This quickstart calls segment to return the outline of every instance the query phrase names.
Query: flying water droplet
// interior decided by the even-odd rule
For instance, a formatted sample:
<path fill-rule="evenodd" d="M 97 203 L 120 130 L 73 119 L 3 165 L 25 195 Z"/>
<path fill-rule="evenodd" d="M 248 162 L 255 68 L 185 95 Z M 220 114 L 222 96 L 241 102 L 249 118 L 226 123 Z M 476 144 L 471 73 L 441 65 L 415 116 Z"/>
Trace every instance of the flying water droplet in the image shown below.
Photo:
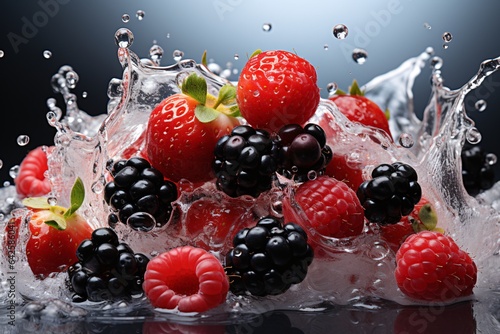
<path fill-rule="evenodd" d="M 164 52 L 163 48 L 160 46 L 155 44 L 150 48 L 149 53 L 151 59 L 156 65 L 160 65 L 160 62 Z"/>
<path fill-rule="evenodd" d="M 70 89 L 74 89 L 79 79 L 79 77 L 77 73 L 73 71 L 68 71 L 70 72 L 67 72 L 65 77 L 67 84 Z"/>
<path fill-rule="evenodd" d="M 476 110 L 480 112 L 484 111 L 486 109 L 487 105 L 486 101 L 482 99 L 481 99 L 477 101 L 476 100 L 475 106 Z"/>
<path fill-rule="evenodd" d="M 139 21 L 143 20 L 145 15 L 145 12 L 143 10 L 139 10 L 136 12 L 136 16 Z"/>
<path fill-rule="evenodd" d="M 18 176 L 20 167 L 19 165 L 16 165 L 12 166 L 9 170 L 9 176 L 13 179 L 14 179 Z"/>
<path fill-rule="evenodd" d="M 469 143 L 473 144 L 477 144 L 482 140 L 482 136 L 478 129 L 476 127 L 472 127 L 468 129 L 466 133 L 466 138 Z"/>
<path fill-rule="evenodd" d="M 491 166 L 491 165 L 495 165 L 497 162 L 497 156 L 493 153 L 488 153 L 487 155 L 486 153 L 485 159 L 486 163 Z"/>
<path fill-rule="evenodd" d="M 213 73 L 217 75 L 219 75 L 221 73 L 222 69 L 217 63 L 213 62 L 209 62 L 207 65 L 208 69 Z"/>
<path fill-rule="evenodd" d="M 115 33 L 115 43 L 121 48 L 126 48 L 130 47 L 133 43 L 134 37 L 133 33 L 128 29 L 126 28 L 119 28 Z"/>
<path fill-rule="evenodd" d="M 127 23 L 130 21 L 130 15 L 128 14 L 123 14 L 122 17 L 122 22 Z"/>
<path fill-rule="evenodd" d="M 363 49 L 357 48 L 355 48 L 352 53 L 352 59 L 357 63 L 361 65 L 365 63 L 368 56 L 367 51 Z"/>
<path fill-rule="evenodd" d="M 174 50 L 173 53 L 173 57 L 174 61 L 178 61 L 177 62 L 181 60 L 184 55 L 183 51 L 178 50 Z"/>
<path fill-rule="evenodd" d="M 20 146 L 25 146 L 29 143 L 30 139 L 31 138 L 27 135 L 19 135 L 17 138 L 17 144 Z"/>
<path fill-rule="evenodd" d="M 329 96 L 331 96 L 335 94 L 338 88 L 338 87 L 337 83 L 333 82 L 331 82 L 327 84 L 327 89 Z"/>
<path fill-rule="evenodd" d="M 323 49 L 326 51 L 328 51 L 329 47 L 328 44 L 324 44 Z"/>
<path fill-rule="evenodd" d="M 4 168 L 3 167 L 3 160 L 0 159 L 0 169 Z"/>
<path fill-rule="evenodd" d="M 409 148 L 413 147 L 414 143 L 414 139 L 413 138 L 410 134 L 406 133 L 402 133 L 399 138 L 399 143 L 402 147 Z"/>
<path fill-rule="evenodd" d="M 445 50 L 449 48 L 449 45 L 445 43 L 444 43 L 442 47 L 444 48 L 442 49 L 446 49 Z"/>
<path fill-rule="evenodd" d="M 4 181 L 3 185 L 4 187 L 8 187 L 12 184 L 8 181 Z"/>
<path fill-rule="evenodd" d="M 47 203 L 51 206 L 53 206 L 57 205 L 57 201 L 58 202 L 56 197 L 48 197 L 47 199 Z"/>
<path fill-rule="evenodd" d="M 239 55 L 238 54 L 234 54 L 234 59 L 237 60 L 239 59 Z"/>
<path fill-rule="evenodd" d="M 3 58 L 5 54 L 3 50 L 0 50 L 0 58 Z"/>
<path fill-rule="evenodd" d="M 425 52 L 429 55 L 433 55 L 434 53 L 434 48 L 429 46 L 429 47 L 426 48 Z"/>
<path fill-rule="evenodd" d="M 83 91 L 82 94 L 82 98 L 87 98 L 88 94 L 86 91 Z"/>
<path fill-rule="evenodd" d="M 170 37 L 170 33 L 167 33 L 166 36 L 167 39 L 171 38 Z"/>
<path fill-rule="evenodd" d="M 348 33 L 348 27 L 343 24 L 338 24 L 333 27 L 333 35 L 338 39 L 344 39 L 347 37 Z"/>
<path fill-rule="evenodd" d="M 430 24 L 426 22 L 425 21 L 424 26 L 425 28 L 429 30 L 432 28 Z"/>
<path fill-rule="evenodd" d="M 52 52 L 49 50 L 44 50 L 43 53 L 43 57 L 46 59 L 50 59 L 52 56 Z"/>
<path fill-rule="evenodd" d="M 430 64 L 431 66 L 434 70 L 438 70 L 442 68 L 443 62 L 442 58 L 437 56 L 435 56 L 431 58 Z"/>
<path fill-rule="evenodd" d="M 270 23 L 265 23 L 262 25 L 262 29 L 264 32 L 268 32 L 271 31 L 272 27 L 272 24 Z"/>
<path fill-rule="evenodd" d="M 443 39 L 445 43 L 450 43 L 453 38 L 452 34 L 449 32 L 445 32 L 444 34 L 443 32 L 442 39 Z"/>
<path fill-rule="evenodd" d="M 220 73 L 220 77 L 225 78 L 223 79 L 228 79 L 231 75 L 231 70 L 227 68 L 225 69 Z"/>

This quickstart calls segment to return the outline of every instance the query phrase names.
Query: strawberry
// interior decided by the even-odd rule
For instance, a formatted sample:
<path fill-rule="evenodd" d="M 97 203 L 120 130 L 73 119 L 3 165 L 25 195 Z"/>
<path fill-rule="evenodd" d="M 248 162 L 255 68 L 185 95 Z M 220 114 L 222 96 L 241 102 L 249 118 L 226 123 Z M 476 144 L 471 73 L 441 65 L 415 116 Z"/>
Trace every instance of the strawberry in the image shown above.
<path fill-rule="evenodd" d="M 306 60 L 290 52 L 279 50 L 262 52 L 258 51 L 250 58 L 241 71 L 238 82 L 237 97 L 238 105 L 242 115 L 252 127 L 265 129 L 275 133 L 284 125 L 294 123 L 303 125 L 313 116 L 319 103 L 320 97 L 319 89 L 317 85 L 317 75 L 313 66 Z"/>
<path fill-rule="evenodd" d="M 334 152 L 332 160 L 326 167 L 325 174 L 342 181 L 348 185 L 352 190 L 356 191 L 360 184 L 364 181 L 363 176 L 363 172 L 362 168 L 351 166 L 347 163 L 347 157 L 344 155 L 335 154 Z"/>
<path fill-rule="evenodd" d="M 177 182 L 182 179 L 186 179 L 194 183 L 207 181 L 214 177 L 210 174 L 213 158 L 213 151 L 218 139 L 231 131 L 234 126 L 240 124 L 235 116 L 239 114 L 235 105 L 231 105 L 235 100 L 235 88 L 229 84 L 221 88 L 218 99 L 207 93 L 207 84 L 205 80 L 194 73 L 186 78 L 182 85 L 182 93 L 175 94 L 168 97 L 155 107 L 150 116 L 146 132 L 146 150 L 148 161 L 168 179 Z"/>
<path fill-rule="evenodd" d="M 477 268 L 474 262 L 466 252 L 460 249 L 452 238 L 439 232 L 423 231 L 408 237 L 396 254 L 396 267 L 395 276 L 398 286 L 403 293 L 414 299 L 437 302 L 444 302 L 471 295 L 477 279 Z"/>
<path fill-rule="evenodd" d="M 51 149 L 43 146 L 41 146 L 29 152 L 20 165 L 18 174 L 14 180 L 17 192 L 21 198 L 47 195 L 51 190 L 51 186 L 49 180 L 46 178 L 45 173 L 48 169 L 47 151 Z"/>
<path fill-rule="evenodd" d="M 65 267 L 69 266 L 78 261 L 76 254 L 76 250 L 81 242 L 91 236 L 93 230 L 83 217 L 76 212 L 83 202 L 84 198 L 84 193 L 83 182 L 78 177 L 71 191 L 71 206 L 67 208 L 55 205 L 50 205 L 44 197 L 26 198 L 22 203 L 29 209 L 33 209 L 33 212 L 29 218 L 29 224 L 30 236 L 26 246 L 26 254 L 30 268 L 35 276 L 42 279 L 54 272 L 60 272 L 65 270 Z"/>
<path fill-rule="evenodd" d="M 372 101 L 364 96 L 364 94 L 360 89 L 356 81 L 354 80 L 348 95 L 341 91 L 337 91 L 337 95 L 328 98 L 335 103 L 339 110 L 341 112 L 352 122 L 357 122 L 362 124 L 380 129 L 386 132 L 388 136 L 392 138 L 386 113 L 380 109 L 380 107 Z"/>
<path fill-rule="evenodd" d="M 330 237 L 339 238 L 351 237 L 361 234 L 364 224 L 364 220 L 363 209 L 354 191 L 343 182 L 327 176 L 320 176 L 314 180 L 310 180 L 303 183 L 299 186 L 294 195 L 296 203 L 300 206 L 307 218 L 311 227 L 322 235 Z M 294 217 L 290 217 L 290 210 L 288 202 L 283 202 L 285 218 L 286 221 L 295 221 Z"/>
<path fill-rule="evenodd" d="M 181 312 L 203 312 L 213 308 L 225 302 L 229 287 L 229 281 L 221 264 L 215 256 L 202 249 L 189 246 L 182 246 L 161 254 L 149 261 L 145 273 L 143 287 L 145 293 L 154 308 L 177 309 Z"/>

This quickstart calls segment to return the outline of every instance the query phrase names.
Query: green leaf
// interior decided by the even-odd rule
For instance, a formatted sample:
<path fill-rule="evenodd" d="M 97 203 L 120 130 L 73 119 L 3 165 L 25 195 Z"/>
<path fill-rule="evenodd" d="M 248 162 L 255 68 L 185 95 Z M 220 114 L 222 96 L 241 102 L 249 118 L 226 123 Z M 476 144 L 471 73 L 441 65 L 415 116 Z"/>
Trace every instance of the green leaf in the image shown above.
<path fill-rule="evenodd" d="M 386 109 L 384 112 L 385 116 L 387 120 L 390 120 L 390 113 L 389 109 Z"/>
<path fill-rule="evenodd" d="M 203 123 L 207 123 L 211 122 L 216 119 L 219 115 L 219 112 L 212 108 L 199 104 L 195 109 L 195 116 L 199 121 Z"/>
<path fill-rule="evenodd" d="M 50 217 L 50 220 L 45 221 L 45 225 L 46 224 L 58 230 L 65 230 L 67 226 L 66 220 L 61 216 L 56 214 L 52 214 Z"/>
<path fill-rule="evenodd" d="M 23 199 L 22 204 L 25 206 L 29 208 L 36 209 L 50 209 L 51 207 L 52 206 L 48 203 L 48 199 L 44 197 L 34 197 L 30 198 L 27 198 Z"/>
<path fill-rule="evenodd" d="M 350 85 L 349 93 L 350 95 L 354 95 L 363 96 L 364 94 L 364 92 L 362 92 L 356 80 L 353 80 L 353 82 L 351 86 Z"/>
<path fill-rule="evenodd" d="M 340 89 L 338 89 L 336 90 L 334 95 L 346 95 L 348 94 L 344 91 Z"/>
<path fill-rule="evenodd" d="M 203 53 L 201 60 L 201 64 L 205 66 L 206 67 L 208 66 L 207 63 L 208 65 L 207 60 L 207 52 L 206 49 Z"/>
<path fill-rule="evenodd" d="M 70 204 L 71 204 L 67 211 L 65 212 L 64 217 L 67 218 L 69 217 L 80 208 L 84 200 L 85 195 L 85 191 L 83 182 L 80 177 L 78 177 L 75 182 L 73 186 L 71 191 Z"/>
<path fill-rule="evenodd" d="M 229 84 L 226 84 L 220 89 L 219 93 L 218 98 L 213 108 L 215 109 L 221 104 L 226 105 L 234 102 L 236 97 L 236 87 L 233 86 Z"/>
<path fill-rule="evenodd" d="M 260 49 L 255 50 L 250 56 L 249 59 L 263 52 L 262 51 L 261 49 Z"/>
<path fill-rule="evenodd" d="M 426 229 L 431 231 L 435 229 L 437 225 L 438 221 L 438 218 L 436 213 L 432 206 L 428 203 L 421 207 L 418 214 L 420 219 L 424 225 Z"/>
<path fill-rule="evenodd" d="M 182 93 L 183 93 L 195 99 L 201 104 L 205 104 L 207 96 L 207 84 L 204 78 L 199 76 L 195 73 L 192 73 L 185 79 L 182 85 Z"/>
<path fill-rule="evenodd" d="M 230 112 L 228 115 L 233 117 L 237 117 L 241 116 L 240 110 L 238 106 L 239 105 L 234 105 L 229 108 Z"/>

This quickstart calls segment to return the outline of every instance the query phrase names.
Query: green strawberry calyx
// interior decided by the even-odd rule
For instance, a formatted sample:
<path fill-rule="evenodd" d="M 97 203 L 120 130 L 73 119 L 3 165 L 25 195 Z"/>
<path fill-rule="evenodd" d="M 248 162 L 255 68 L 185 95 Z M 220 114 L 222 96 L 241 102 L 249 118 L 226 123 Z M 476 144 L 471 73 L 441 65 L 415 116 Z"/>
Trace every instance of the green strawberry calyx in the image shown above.
<path fill-rule="evenodd" d="M 199 103 L 195 109 L 195 116 L 201 123 L 208 123 L 214 121 L 221 113 L 233 117 L 240 116 L 240 112 L 236 102 L 236 87 L 230 84 L 227 84 L 221 87 L 219 91 L 218 98 L 208 93 L 208 87 L 205 79 L 195 73 L 192 73 L 184 79 L 181 88 L 182 93 L 189 96 L 194 99 Z"/>
<path fill-rule="evenodd" d="M 421 207 L 418 213 L 418 219 L 410 218 L 412 224 L 413 230 L 417 233 L 421 231 L 434 231 L 443 233 L 444 231 L 441 227 L 437 227 L 438 221 L 438 217 L 436 212 L 430 203 L 427 203 Z"/>
<path fill-rule="evenodd" d="M 37 197 L 27 198 L 22 201 L 22 204 L 28 208 L 41 210 L 45 210 L 49 213 L 46 215 L 47 219 L 44 223 L 59 230 L 65 230 L 67 227 L 67 221 L 75 216 L 77 211 L 83 203 L 85 196 L 85 191 L 83 182 L 79 176 L 75 181 L 75 182 L 71 190 L 70 199 L 70 207 L 66 208 L 61 206 L 50 204 L 48 198 L 44 197 Z"/>
<path fill-rule="evenodd" d="M 356 79 L 354 79 L 347 93 L 345 91 L 338 89 L 335 91 L 335 95 L 341 95 L 360 96 L 365 96 L 365 91 L 360 88 L 358 83 Z M 387 108 L 384 112 L 386 119 L 389 120 L 390 118 L 390 112 Z"/>

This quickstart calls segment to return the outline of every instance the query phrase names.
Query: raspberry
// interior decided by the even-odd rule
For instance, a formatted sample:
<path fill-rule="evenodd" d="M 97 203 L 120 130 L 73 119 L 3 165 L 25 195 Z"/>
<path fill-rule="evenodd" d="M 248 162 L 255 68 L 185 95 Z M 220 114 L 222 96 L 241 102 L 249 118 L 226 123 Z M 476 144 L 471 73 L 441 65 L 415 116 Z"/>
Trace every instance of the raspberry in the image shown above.
<path fill-rule="evenodd" d="M 221 264 L 215 256 L 202 249 L 189 246 L 182 246 L 161 254 L 150 261 L 146 270 L 143 287 L 146 294 L 152 305 L 157 308 L 172 309 L 178 308 L 180 312 L 203 312 L 222 304 L 225 300 L 229 287 L 229 283 Z"/>
<path fill-rule="evenodd" d="M 79 261 L 68 268 L 68 279 L 71 291 L 75 293 L 73 301 L 83 301 L 87 300 L 96 302 L 124 298 L 129 298 L 135 295 L 139 295 L 143 293 L 141 285 L 144 278 L 144 273 L 149 259 L 144 255 L 140 253 L 134 253 L 127 243 L 120 243 L 117 235 L 111 228 L 99 228 L 93 231 L 91 239 L 87 239 L 81 242 L 76 252 L 76 255 Z"/>
<path fill-rule="evenodd" d="M 163 175 L 156 169 L 152 167 L 148 161 L 142 158 L 135 157 L 128 160 L 120 160 L 114 163 L 111 169 L 113 180 L 107 183 L 105 187 L 104 196 L 106 203 L 110 205 L 113 211 L 109 216 L 108 221 L 110 227 L 115 227 L 118 222 L 126 224 L 134 230 L 145 231 L 151 230 L 156 226 L 162 226 L 168 221 L 172 208 L 171 204 L 177 197 L 177 186 L 172 182 L 164 179 Z"/>
<path fill-rule="evenodd" d="M 421 188 L 417 181 L 418 177 L 416 171 L 410 166 L 401 162 L 397 162 L 392 164 L 382 164 L 376 167 L 372 172 L 372 179 L 363 182 L 358 188 L 357 193 L 360 202 L 365 210 L 365 217 L 371 222 L 383 225 L 388 224 L 394 224 L 400 221 L 401 218 L 411 213 L 415 205 L 420 201 L 422 192 Z"/>
<path fill-rule="evenodd" d="M 395 272 L 395 276 L 399 289 L 408 296 L 415 299 L 429 301 L 447 301 L 471 295 L 477 279 L 477 268 L 471 257 L 457 246 L 453 239 L 438 232 L 422 231 L 407 238 L 396 254 L 397 267 Z"/>
<path fill-rule="evenodd" d="M 283 226 L 282 221 L 269 216 L 260 219 L 254 227 L 242 229 L 233 239 L 233 247 L 226 257 L 226 273 L 232 279 L 230 289 L 234 294 L 239 295 L 248 293 L 256 296 L 277 295 L 285 292 L 294 284 L 302 282 L 313 259 L 313 250 L 307 242 L 307 235 L 301 227 L 294 223 L 288 223 Z"/>
<path fill-rule="evenodd" d="M 16 186 L 17 193 L 22 197 L 36 197 L 45 195 L 51 192 L 51 186 L 49 180 L 45 177 L 45 173 L 48 169 L 47 156 L 46 150 L 50 148 L 44 147 L 39 147 L 29 152 L 20 165 L 18 174 L 14 181 Z"/>
<path fill-rule="evenodd" d="M 462 149 L 461 155 L 462 167 L 462 177 L 465 189 L 471 196 L 475 196 L 484 190 L 486 190 L 492 187 L 494 183 L 495 175 L 492 166 L 489 162 L 488 155 L 480 146 L 466 143 Z"/>
<path fill-rule="evenodd" d="M 327 176 L 321 176 L 316 179 L 308 181 L 300 185 L 295 194 L 295 199 L 306 215 L 311 226 L 322 235 L 330 237 L 341 238 L 355 236 L 361 234 L 364 224 L 364 220 L 363 209 L 354 191 L 343 182 Z"/>

